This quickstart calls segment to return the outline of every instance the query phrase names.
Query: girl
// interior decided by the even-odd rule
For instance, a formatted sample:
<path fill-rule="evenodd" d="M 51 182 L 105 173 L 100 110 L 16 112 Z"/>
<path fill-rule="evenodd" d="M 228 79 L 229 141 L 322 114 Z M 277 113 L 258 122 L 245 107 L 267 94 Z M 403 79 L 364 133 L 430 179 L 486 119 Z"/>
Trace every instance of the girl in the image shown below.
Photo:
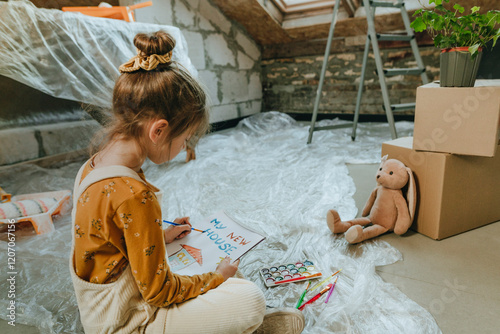
<path fill-rule="evenodd" d="M 160 191 L 147 182 L 141 168 L 146 158 L 159 165 L 171 160 L 189 143 L 193 145 L 209 128 L 205 93 L 194 79 L 171 59 L 175 41 L 165 32 L 160 31 L 151 35 L 139 34 L 133 40 L 139 54 L 120 67 L 121 76 L 117 80 L 113 94 L 113 106 L 114 120 L 109 129 L 107 139 L 98 152 L 82 166 L 75 181 L 73 219 L 74 223 L 72 252 L 70 258 L 70 269 L 83 326 L 87 333 L 248 333 L 254 332 L 301 333 L 304 322 L 302 314 L 295 310 L 277 310 L 266 312 L 263 294 L 257 286 L 250 281 L 234 278 L 239 261 L 223 260 L 214 272 L 191 276 L 178 275 L 171 272 L 165 257 L 165 244 L 189 234 L 191 225 L 188 217 L 178 218 L 174 222 L 181 224 L 162 231 L 162 217 L 159 202 Z"/>

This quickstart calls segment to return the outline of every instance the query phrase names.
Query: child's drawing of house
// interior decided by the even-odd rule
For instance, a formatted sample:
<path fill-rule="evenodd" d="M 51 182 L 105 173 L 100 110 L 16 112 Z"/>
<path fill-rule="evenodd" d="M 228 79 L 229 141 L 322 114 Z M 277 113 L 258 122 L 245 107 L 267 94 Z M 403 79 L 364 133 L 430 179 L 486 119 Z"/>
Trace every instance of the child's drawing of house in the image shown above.
<path fill-rule="evenodd" d="M 183 269 L 196 262 L 201 266 L 203 262 L 202 259 L 201 249 L 198 249 L 188 245 L 181 244 L 181 248 L 175 253 L 168 257 L 170 267 L 173 272 Z"/>

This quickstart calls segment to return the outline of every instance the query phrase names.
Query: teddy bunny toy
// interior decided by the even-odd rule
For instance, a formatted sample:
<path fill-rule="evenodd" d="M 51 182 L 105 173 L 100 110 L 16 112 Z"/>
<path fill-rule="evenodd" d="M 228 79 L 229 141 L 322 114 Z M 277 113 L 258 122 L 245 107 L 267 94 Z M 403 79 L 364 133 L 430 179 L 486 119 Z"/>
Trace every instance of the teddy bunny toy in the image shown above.
<path fill-rule="evenodd" d="M 362 212 L 362 217 L 347 221 L 342 221 L 337 211 L 333 210 L 329 210 L 327 214 L 327 223 L 330 230 L 334 233 L 345 233 L 345 237 L 348 242 L 354 244 L 377 236 L 389 231 L 393 231 L 399 235 L 403 234 L 408 230 L 412 223 L 415 211 L 416 201 L 416 189 L 412 171 L 401 162 L 395 159 L 387 159 L 387 155 L 382 158 L 382 160 L 376 175 L 377 187 L 373 190 Z M 403 196 L 402 188 L 408 184 L 406 200 Z M 364 228 L 362 227 L 371 223 L 372 225 Z"/>

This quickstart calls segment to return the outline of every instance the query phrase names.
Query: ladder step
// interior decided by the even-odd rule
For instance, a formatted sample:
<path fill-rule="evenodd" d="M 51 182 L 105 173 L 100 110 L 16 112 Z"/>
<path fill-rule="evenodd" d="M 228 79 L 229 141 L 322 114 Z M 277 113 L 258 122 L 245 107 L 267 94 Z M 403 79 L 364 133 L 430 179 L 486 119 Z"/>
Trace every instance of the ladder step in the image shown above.
<path fill-rule="evenodd" d="M 415 109 L 416 103 L 414 102 L 412 103 L 395 104 L 391 105 L 391 108 L 394 113 L 395 112 L 402 111 L 411 110 Z"/>
<path fill-rule="evenodd" d="M 421 68 L 415 67 L 417 68 L 400 68 L 388 69 L 384 69 L 384 75 L 390 77 L 390 76 L 405 75 L 419 75 L 425 71 L 425 68 Z"/>
<path fill-rule="evenodd" d="M 371 0 L 370 1 L 370 5 L 373 7 L 380 7 L 399 8 L 403 6 L 404 6 L 404 2 L 395 0 L 389 1 Z"/>
<path fill-rule="evenodd" d="M 377 39 L 380 41 L 410 41 L 415 38 L 415 35 L 405 35 L 387 34 L 383 34 L 377 33 Z"/>

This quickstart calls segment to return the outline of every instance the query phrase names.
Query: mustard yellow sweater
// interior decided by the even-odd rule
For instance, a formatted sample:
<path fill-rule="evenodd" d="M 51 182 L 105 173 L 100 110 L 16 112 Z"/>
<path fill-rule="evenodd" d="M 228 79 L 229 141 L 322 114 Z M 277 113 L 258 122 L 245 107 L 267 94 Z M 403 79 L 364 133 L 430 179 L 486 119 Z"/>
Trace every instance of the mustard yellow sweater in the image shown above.
<path fill-rule="evenodd" d="M 93 184 L 78 198 L 74 226 L 74 255 L 73 262 L 76 275 L 87 282 L 101 284 L 111 283 L 116 281 L 124 271 L 129 266 L 141 295 L 148 304 L 160 307 L 165 307 L 174 303 L 179 303 L 197 296 L 220 285 L 224 280 L 221 274 L 213 272 L 200 275 L 184 276 L 172 273 L 167 263 L 164 239 L 161 224 L 161 209 L 154 192 L 159 190 L 148 183 L 142 171 L 138 173 L 144 183 L 129 177 L 118 177 L 105 179 Z M 82 179 L 93 170 L 91 161 L 84 167 Z"/>

